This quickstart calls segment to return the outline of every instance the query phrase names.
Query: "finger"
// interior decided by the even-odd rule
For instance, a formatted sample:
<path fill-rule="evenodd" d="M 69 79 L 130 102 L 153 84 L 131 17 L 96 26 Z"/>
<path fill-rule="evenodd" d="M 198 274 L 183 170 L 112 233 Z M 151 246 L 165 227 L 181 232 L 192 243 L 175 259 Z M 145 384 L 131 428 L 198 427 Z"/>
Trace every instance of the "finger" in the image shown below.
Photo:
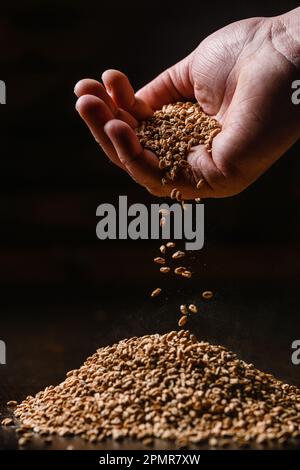
<path fill-rule="evenodd" d="M 105 125 L 104 130 L 113 144 L 120 160 L 135 181 L 144 186 L 151 192 L 155 194 L 162 194 L 163 192 L 160 179 L 161 175 L 158 166 L 158 160 L 152 152 L 143 149 L 134 131 L 125 123 L 119 120 L 111 120 Z"/>
<path fill-rule="evenodd" d="M 126 75 L 119 71 L 115 70 L 108 70 L 103 73 L 102 78 L 104 84 L 107 90 L 111 95 L 116 105 L 121 108 L 128 112 L 132 115 L 139 121 L 145 120 L 153 114 L 153 111 L 150 106 L 145 103 L 142 99 L 136 97 L 133 89 Z"/>
<path fill-rule="evenodd" d="M 194 197 L 202 198 L 219 197 L 228 192 L 228 188 L 227 188 L 223 173 L 219 169 L 216 164 L 211 153 L 207 151 L 206 147 L 201 145 L 194 148 L 192 148 L 187 158 L 193 173 L 193 177 Z"/>
<path fill-rule="evenodd" d="M 116 113 L 115 116 L 116 119 L 119 119 L 123 121 L 129 125 L 130 127 L 134 129 L 138 127 L 139 123 L 138 121 L 133 115 L 126 111 L 121 108 L 118 108 Z"/>
<path fill-rule="evenodd" d="M 110 160 L 118 166 L 124 169 L 124 167 L 120 161 L 112 143 L 104 131 L 104 126 L 109 120 L 114 118 L 114 115 L 104 101 L 92 95 L 83 95 L 77 100 L 76 107 L 77 110 L 89 128 L 94 138 L 100 145 Z"/>
<path fill-rule="evenodd" d="M 172 102 L 189 100 L 194 98 L 194 92 L 190 77 L 190 72 L 192 60 L 192 54 L 191 54 L 173 66 L 166 70 L 153 80 L 136 93 L 136 97 L 142 100 L 154 110 L 160 109 L 165 104 L 174 103 Z"/>
<path fill-rule="evenodd" d="M 99 82 L 95 80 L 91 79 L 83 79 L 78 82 L 75 86 L 74 91 L 77 97 L 85 95 L 93 95 L 101 99 L 106 104 L 113 114 L 115 118 L 118 118 L 128 123 L 131 127 L 136 128 L 138 125 L 138 121 L 126 111 L 117 107 L 112 99 L 107 92 L 103 85 Z"/>
<path fill-rule="evenodd" d="M 117 108 L 109 95 L 102 84 L 96 80 L 92 79 L 82 79 L 75 85 L 74 92 L 78 98 L 79 97 L 85 95 L 93 95 L 101 99 L 106 104 L 113 114 L 117 113 Z"/>

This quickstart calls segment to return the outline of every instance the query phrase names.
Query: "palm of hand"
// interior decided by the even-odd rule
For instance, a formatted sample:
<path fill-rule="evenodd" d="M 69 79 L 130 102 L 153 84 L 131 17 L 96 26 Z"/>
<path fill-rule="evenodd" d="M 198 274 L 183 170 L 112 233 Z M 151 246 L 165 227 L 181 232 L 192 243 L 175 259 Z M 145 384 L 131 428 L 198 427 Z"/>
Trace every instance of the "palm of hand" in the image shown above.
<path fill-rule="evenodd" d="M 142 149 L 133 129 L 162 105 L 170 102 L 196 99 L 208 114 L 215 115 L 222 125 L 222 131 L 214 138 L 211 155 L 202 145 L 192 148 L 188 158 L 193 170 L 193 178 L 183 177 L 175 183 L 185 199 L 200 197 L 220 197 L 238 193 L 252 182 L 272 164 L 298 137 L 298 126 L 294 124 L 295 107 L 291 104 L 290 87 L 295 68 L 284 55 L 277 51 L 273 34 L 282 34 L 270 19 L 259 18 L 240 21 L 220 30 L 204 40 L 192 54 L 162 74 L 135 95 L 127 77 L 122 73 L 111 70 L 104 73 L 102 77 L 105 87 L 95 80 L 83 80 L 77 84 L 75 91 L 78 97 L 77 109 L 106 153 L 113 162 L 128 172 L 138 183 L 143 185 L 152 193 L 159 196 L 168 195 L 171 191 L 160 183 L 161 176 L 157 163 L 157 157 L 150 151 Z M 199 191 L 195 189 L 195 182 L 203 178 L 206 183 Z"/>

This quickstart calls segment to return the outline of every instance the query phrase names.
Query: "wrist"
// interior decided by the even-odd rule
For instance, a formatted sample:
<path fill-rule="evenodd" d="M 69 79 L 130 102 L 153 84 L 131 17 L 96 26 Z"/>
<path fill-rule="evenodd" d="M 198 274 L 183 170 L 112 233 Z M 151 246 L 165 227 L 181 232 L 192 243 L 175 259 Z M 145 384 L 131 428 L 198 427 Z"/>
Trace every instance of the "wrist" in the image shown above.
<path fill-rule="evenodd" d="M 275 49 L 287 59 L 291 64 L 300 69 L 300 7 L 299 7 L 285 14 L 272 18 L 271 37 L 272 42 Z"/>

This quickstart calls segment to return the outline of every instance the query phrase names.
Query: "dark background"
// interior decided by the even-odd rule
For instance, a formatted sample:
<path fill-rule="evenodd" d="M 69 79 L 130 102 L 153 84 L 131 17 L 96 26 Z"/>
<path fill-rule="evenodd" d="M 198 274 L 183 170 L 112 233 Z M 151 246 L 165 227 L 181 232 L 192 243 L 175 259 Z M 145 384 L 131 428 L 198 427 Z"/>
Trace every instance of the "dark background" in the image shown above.
<path fill-rule="evenodd" d="M 0 26 L 0 78 L 7 84 L 7 104 L 0 107 L 1 158 L 0 163 L 0 253 L 1 313 L 0 336 L 7 343 L 7 366 L 0 366 L 0 399 L 21 398 L 63 378 L 67 369 L 76 367 L 98 347 L 131 335 L 161 332 L 176 328 L 178 304 L 187 299 L 197 302 L 203 289 L 210 288 L 216 292 L 214 301 L 201 307 L 201 313 L 189 326 L 203 339 L 221 343 L 233 349 L 246 359 L 290 382 L 300 385 L 299 367 L 291 365 L 291 342 L 300 336 L 299 288 L 300 270 L 300 184 L 299 142 L 256 183 L 240 195 L 228 199 L 208 200 L 205 204 L 205 248 L 193 256 L 194 281 L 183 284 L 172 282 L 161 299 L 148 300 L 148 292 L 161 281 L 151 260 L 157 252 L 158 243 L 149 241 L 99 241 L 96 237 L 96 207 L 103 202 L 117 201 L 119 194 L 127 194 L 130 202 L 155 202 L 154 198 L 108 161 L 74 110 L 75 99 L 73 89 L 78 78 L 98 78 L 106 68 L 117 68 L 127 73 L 137 89 L 165 68 L 189 53 L 207 35 L 235 20 L 255 16 L 273 16 L 299 6 L 297 1 L 203 2 L 193 0 L 176 4 L 168 1 L 110 2 L 32 0 L 1 5 Z"/>
<path fill-rule="evenodd" d="M 1 130 L 1 168 L 0 231 L 1 249 L 0 278 L 2 286 L 31 289 L 51 286 L 75 289 L 80 294 L 83 289 L 91 289 L 97 294 L 104 284 L 110 286 L 118 280 L 118 285 L 142 282 L 151 275 L 145 251 L 158 244 L 145 242 L 101 242 L 95 237 L 96 207 L 103 202 L 116 201 L 119 194 L 127 194 L 131 202 L 155 201 L 147 193 L 107 160 L 74 110 L 75 97 L 72 91 L 77 80 L 86 77 L 99 78 L 106 68 L 118 68 L 128 74 L 137 89 L 165 68 L 189 53 L 207 35 L 232 21 L 251 16 L 269 16 L 282 13 L 298 5 L 294 1 L 240 2 L 205 2 L 191 1 L 180 7 L 169 1 L 135 2 L 45 1 L 14 2 L 2 8 L 0 20 L 1 62 L 1 79 L 7 83 L 7 105 L 0 108 Z M 259 181 L 241 195 L 227 199 L 206 201 L 206 250 L 211 250 L 206 277 L 213 279 L 217 276 L 236 278 L 237 274 L 245 279 L 279 277 L 294 280 L 299 270 L 295 255 L 299 248 L 300 208 L 298 144 Z M 247 245 L 246 257 L 242 260 L 238 251 Z M 129 257 L 139 273 L 128 268 Z M 124 269 L 116 274 L 115 264 Z"/>

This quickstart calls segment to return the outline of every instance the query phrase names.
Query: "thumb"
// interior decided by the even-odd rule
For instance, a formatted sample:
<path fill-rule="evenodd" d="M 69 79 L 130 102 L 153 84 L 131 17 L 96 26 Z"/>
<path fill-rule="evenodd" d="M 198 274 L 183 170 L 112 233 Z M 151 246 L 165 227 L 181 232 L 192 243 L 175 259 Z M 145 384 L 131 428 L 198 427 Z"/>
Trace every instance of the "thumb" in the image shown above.
<path fill-rule="evenodd" d="M 163 105 L 178 101 L 194 99 L 194 90 L 190 75 L 193 52 L 191 54 L 179 62 L 167 69 L 146 85 L 136 93 L 136 96 L 145 102 L 154 110 L 160 109 Z"/>

